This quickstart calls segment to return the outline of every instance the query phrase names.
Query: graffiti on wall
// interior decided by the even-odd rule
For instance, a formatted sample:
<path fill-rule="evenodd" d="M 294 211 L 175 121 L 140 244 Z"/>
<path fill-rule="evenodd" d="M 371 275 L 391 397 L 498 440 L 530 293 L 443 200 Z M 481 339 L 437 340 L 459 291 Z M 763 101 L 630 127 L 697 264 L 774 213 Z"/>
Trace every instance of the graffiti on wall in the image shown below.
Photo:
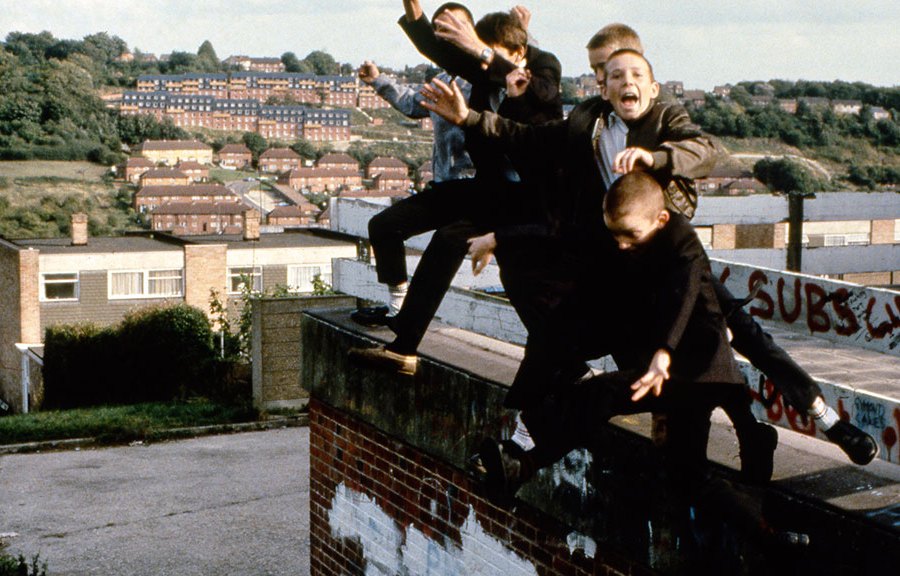
<path fill-rule="evenodd" d="M 900 294 L 894 291 L 876 289 L 810 276 L 719 261 L 712 261 L 713 271 L 738 298 L 758 290 L 748 309 L 754 317 L 777 323 L 789 329 L 839 342 L 900 356 Z"/>
<path fill-rule="evenodd" d="M 502 542 L 487 533 L 476 517 L 474 509 L 470 505 L 467 516 L 459 528 L 460 545 L 444 537 L 441 542 L 411 524 L 405 528 L 397 524 L 374 499 L 341 483 L 336 488 L 329 512 L 329 523 L 333 537 L 358 541 L 364 553 L 366 576 L 468 576 L 475 573 L 481 576 L 501 576 L 511 574 L 526 576 L 538 576 L 534 565 L 511 550 Z M 432 502 L 430 508 L 435 511 L 440 503 Z"/>
<path fill-rule="evenodd" d="M 834 408 L 839 414 L 841 418 L 850 422 L 871 435 L 879 445 L 879 459 L 900 464 L 900 404 L 897 400 L 824 381 L 818 380 L 826 404 Z M 825 438 L 812 419 L 804 419 L 802 414 L 784 401 L 783 396 L 777 392 L 772 382 L 761 372 L 743 360 L 739 365 L 747 380 L 753 400 L 753 412 L 758 419 L 807 435 Z"/>

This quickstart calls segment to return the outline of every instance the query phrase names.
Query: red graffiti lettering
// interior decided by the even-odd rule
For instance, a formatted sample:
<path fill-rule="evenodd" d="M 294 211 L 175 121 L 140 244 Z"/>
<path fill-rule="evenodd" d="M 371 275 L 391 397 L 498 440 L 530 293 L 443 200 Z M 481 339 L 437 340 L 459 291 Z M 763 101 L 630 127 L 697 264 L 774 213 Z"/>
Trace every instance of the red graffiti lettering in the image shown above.
<path fill-rule="evenodd" d="M 805 290 L 807 302 L 807 324 L 811 333 L 820 332 L 826 332 L 831 328 L 831 323 L 827 314 L 823 311 L 828 300 L 826 292 L 818 285 L 809 283 L 805 285 Z"/>
<path fill-rule="evenodd" d="M 893 448 L 897 441 L 897 434 L 893 427 L 886 427 L 882 433 L 882 440 L 884 444 L 887 449 L 886 459 L 890 460 Z"/>
<path fill-rule="evenodd" d="M 774 302 L 772 298 L 764 289 L 760 288 L 755 298 L 761 301 L 766 305 L 763 307 L 751 306 L 750 310 L 750 314 L 764 319 L 771 319 L 774 314 Z M 748 284 L 748 290 L 752 290 L 757 283 L 761 286 L 768 285 L 768 279 L 764 272 L 756 270 L 749 275 Z"/>
<path fill-rule="evenodd" d="M 723 284 L 724 284 L 726 280 L 730 277 L 731 274 L 730 267 L 726 266 L 723 269 L 721 274 L 719 278 L 719 282 Z"/>
<path fill-rule="evenodd" d="M 785 405 L 784 413 L 790 426 L 793 430 L 807 435 L 814 436 L 816 432 L 816 426 L 812 418 L 807 418 L 806 424 L 803 423 L 803 419 L 800 413 L 796 409 L 789 405 Z"/>
<path fill-rule="evenodd" d="M 846 410 L 844 406 L 843 399 L 838 399 L 838 409 L 837 411 L 840 419 L 846 421 L 850 421 L 850 415 Z"/>
<path fill-rule="evenodd" d="M 835 322 L 835 330 L 839 335 L 846 336 L 850 336 L 856 333 L 860 328 L 859 322 L 855 314 L 847 304 L 850 294 L 848 290 L 844 288 L 839 288 L 832 294 L 832 306 L 838 318 L 843 319 L 843 323 Z"/>
<path fill-rule="evenodd" d="M 889 319 L 875 326 L 871 323 L 871 316 L 877 299 L 873 295 L 870 299 L 866 308 L 865 315 L 866 326 L 869 334 L 876 339 L 881 339 L 893 332 L 893 328 L 900 328 L 900 318 L 894 312 L 890 304 L 885 303 L 885 309 Z M 900 309 L 900 299 L 895 296 L 895 302 Z"/>
<path fill-rule="evenodd" d="M 788 323 L 792 323 L 796 321 L 800 314 L 802 305 L 801 294 L 801 283 L 799 278 L 794 278 L 794 295 L 793 293 L 794 309 L 788 312 L 785 305 L 784 290 L 785 283 L 784 278 L 779 278 L 777 282 L 777 289 L 779 310 L 783 320 Z"/>

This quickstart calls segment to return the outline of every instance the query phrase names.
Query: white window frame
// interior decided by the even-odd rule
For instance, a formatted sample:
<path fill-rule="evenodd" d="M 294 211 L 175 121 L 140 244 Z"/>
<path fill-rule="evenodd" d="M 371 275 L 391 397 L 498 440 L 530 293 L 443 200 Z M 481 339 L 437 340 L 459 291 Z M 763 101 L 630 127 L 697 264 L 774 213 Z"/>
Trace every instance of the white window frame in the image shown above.
<path fill-rule="evenodd" d="M 108 271 L 107 276 L 108 300 L 158 299 L 165 298 L 180 298 L 184 296 L 184 270 L 177 268 L 167 268 L 163 269 L 136 269 L 114 270 Z M 117 274 L 141 274 L 141 279 L 140 286 L 141 292 L 128 294 L 113 294 L 113 277 Z M 150 289 L 151 283 L 151 275 L 154 273 L 164 273 L 169 272 L 168 276 L 152 278 L 152 280 L 168 280 L 180 278 L 180 281 L 177 293 L 151 293 Z"/>
<path fill-rule="evenodd" d="M 228 267 L 227 271 L 228 275 L 228 282 L 227 286 L 228 294 L 236 295 L 241 293 L 241 288 L 240 277 L 243 275 L 250 275 L 253 286 L 251 292 L 258 293 L 262 292 L 263 285 L 262 266 L 236 266 L 234 267 Z M 235 282 L 239 283 L 237 284 L 235 289 Z"/>
<path fill-rule="evenodd" d="M 40 276 L 40 302 L 77 302 L 80 298 L 80 272 L 54 272 L 52 273 L 42 273 Z M 46 284 L 66 284 L 74 282 L 74 297 L 70 298 L 48 298 L 46 292 Z M 74 279 L 61 280 L 63 279 L 50 280 L 48 283 L 47 276 L 74 276 Z"/>

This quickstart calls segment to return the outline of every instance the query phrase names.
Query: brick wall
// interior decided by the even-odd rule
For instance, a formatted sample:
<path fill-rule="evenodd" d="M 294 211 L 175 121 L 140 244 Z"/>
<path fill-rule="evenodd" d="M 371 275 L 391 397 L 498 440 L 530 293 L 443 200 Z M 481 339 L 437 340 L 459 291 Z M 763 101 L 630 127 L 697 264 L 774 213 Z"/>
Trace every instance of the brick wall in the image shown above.
<path fill-rule="evenodd" d="M 714 224 L 712 230 L 712 249 L 720 250 L 735 249 L 736 247 L 736 225 L 732 224 Z"/>
<path fill-rule="evenodd" d="M 252 322 L 251 345 L 253 393 L 254 405 L 261 409 L 300 406 L 306 403 L 309 396 L 301 385 L 302 361 L 302 344 L 300 326 L 302 312 L 307 309 L 355 306 L 356 298 L 347 296 L 305 296 L 286 298 L 264 298 L 252 300 Z"/>
<path fill-rule="evenodd" d="M 184 245 L 184 279 L 185 303 L 199 308 L 205 311 L 209 309 L 210 290 L 216 290 L 223 299 L 226 294 L 227 270 L 226 263 L 227 247 L 224 243 L 219 245 Z"/>
<path fill-rule="evenodd" d="M 873 515 L 868 505 L 854 511 L 841 510 L 832 496 L 837 488 L 827 473 L 798 468 L 765 492 L 766 507 L 812 533 L 816 553 L 773 557 L 715 505 L 697 509 L 695 522 L 677 502 L 662 474 L 660 455 L 649 440 L 649 417 L 626 417 L 604 428 L 593 451 L 577 449 L 527 483 L 511 502 L 491 503 L 465 470 L 467 460 L 482 436 L 508 437 L 514 420 L 501 404 L 512 370 L 506 371 L 502 353 L 432 332 L 415 377 L 402 377 L 353 365 L 346 356 L 349 346 L 372 345 L 371 336 L 390 337 L 389 330 L 362 333 L 347 317 L 347 310 L 308 312 L 303 316 L 303 382 L 310 392 L 310 555 L 312 576 L 426 574 L 438 576 L 638 574 L 774 574 L 861 574 L 889 572 L 900 560 L 900 546 L 891 505 Z M 713 444 L 716 461 L 734 463 L 735 449 L 729 442 Z M 844 465 L 832 468 L 840 477 L 861 473 Z M 732 469 L 715 466 L 713 475 L 734 479 Z"/>
<path fill-rule="evenodd" d="M 0 369 L 0 397 L 18 409 L 21 407 L 21 354 L 15 347 L 15 343 L 40 343 L 40 312 L 38 298 L 39 280 L 38 276 L 39 262 L 39 250 L 24 250 L 0 239 L 0 284 L 3 288 L 3 297 L 0 301 Z"/>
<path fill-rule="evenodd" d="M 871 221 L 870 240 L 872 244 L 893 244 L 895 236 L 895 220 L 891 219 L 892 220 L 875 220 Z"/>
<path fill-rule="evenodd" d="M 590 575 L 653 574 L 621 555 L 608 551 L 599 556 L 595 548 L 570 550 L 570 528 L 527 506 L 508 508 L 495 506 L 479 494 L 479 488 L 461 471 L 389 436 L 345 413 L 313 400 L 310 406 L 310 502 L 311 576 L 338 576 L 348 574 L 400 574 L 559 575 L 586 576 Z"/>
<path fill-rule="evenodd" d="M 784 232 L 785 228 L 784 224 L 748 224 L 736 226 L 735 248 L 739 249 L 754 248 L 784 248 Z M 778 243 L 779 239 L 781 242 L 780 246 Z"/>

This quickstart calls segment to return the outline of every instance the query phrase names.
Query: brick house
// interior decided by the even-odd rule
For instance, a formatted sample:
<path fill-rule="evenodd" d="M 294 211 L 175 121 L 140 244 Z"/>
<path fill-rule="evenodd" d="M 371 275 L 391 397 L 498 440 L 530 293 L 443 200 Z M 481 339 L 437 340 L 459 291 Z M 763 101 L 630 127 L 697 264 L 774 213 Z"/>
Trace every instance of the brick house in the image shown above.
<path fill-rule="evenodd" d="M 200 163 L 191 161 L 182 161 L 176 167 L 176 169 L 187 175 L 193 182 L 201 183 L 209 180 L 209 167 Z"/>
<path fill-rule="evenodd" d="M 736 181 L 743 179 L 753 179 L 751 171 L 723 166 L 716 166 L 706 178 L 694 180 L 699 194 L 720 194 L 725 193 L 727 186 Z"/>
<path fill-rule="evenodd" d="M 192 178 L 180 170 L 164 168 L 154 168 L 144 173 L 140 178 L 140 184 L 142 187 L 147 186 L 184 186 L 192 184 Z"/>
<path fill-rule="evenodd" d="M 153 209 L 150 214 L 151 224 L 151 229 L 157 231 L 167 231 L 180 236 L 217 233 L 232 234 L 242 233 L 244 225 L 244 213 L 249 209 L 240 202 L 219 201 L 215 202 L 202 201 L 188 203 L 168 202 Z"/>
<path fill-rule="evenodd" d="M 344 188 L 357 189 L 362 187 L 362 177 L 358 169 L 323 168 L 317 167 L 302 167 L 293 169 L 281 175 L 278 180 L 279 184 L 287 185 L 296 190 L 304 189 L 313 192 L 335 191 Z"/>
<path fill-rule="evenodd" d="M 134 196 L 134 207 L 136 211 L 143 213 L 150 211 L 166 203 L 215 202 L 220 201 L 241 203 L 240 197 L 226 187 L 219 184 L 194 184 L 183 186 L 146 186 L 140 189 Z"/>
<path fill-rule="evenodd" d="M 271 148 L 260 154 L 258 163 L 260 171 L 273 173 L 274 172 L 278 173 L 298 168 L 302 162 L 302 158 L 295 152 L 289 148 Z"/>
<path fill-rule="evenodd" d="M 66 238 L 11 240 L 0 238 L 0 277 L 9 289 L 0 305 L 0 392 L 0 396 L 18 409 L 22 404 L 22 354 L 15 344 L 40 345 L 46 327 L 87 321 L 103 327 L 119 322 L 126 313 L 146 306 L 183 302 L 208 312 L 210 291 L 214 290 L 227 297 L 229 307 L 237 305 L 242 282 L 249 276 L 255 291 L 283 285 L 299 292 L 311 292 L 313 277 L 318 274 L 330 283 L 332 258 L 356 258 L 356 243 L 329 238 L 307 231 L 251 236 L 216 234 L 184 239 L 158 232 L 118 237 L 87 237 L 87 215 L 73 215 L 72 237 Z M 33 388 L 30 395 L 32 403 L 37 397 Z"/>
<path fill-rule="evenodd" d="M 372 185 L 375 190 L 382 192 L 393 190 L 407 192 L 412 186 L 412 180 L 406 175 L 401 175 L 391 172 L 376 174 L 372 181 Z"/>
<path fill-rule="evenodd" d="M 405 163 L 396 158 L 390 157 L 377 157 L 370 162 L 366 169 L 366 178 L 372 179 L 381 174 L 388 174 L 396 176 L 408 176 L 409 168 Z"/>
<path fill-rule="evenodd" d="M 862 108 L 862 102 L 858 100 L 833 100 L 831 104 L 834 112 L 839 115 L 859 115 Z"/>
<path fill-rule="evenodd" d="M 340 153 L 330 153 L 324 155 L 316 161 L 316 167 L 321 168 L 325 168 L 351 170 L 359 170 L 359 164 L 357 160 L 348 154 Z"/>
<path fill-rule="evenodd" d="M 165 140 L 159 141 L 149 140 L 142 143 L 140 150 L 142 156 L 157 164 L 163 164 L 173 166 L 182 161 L 194 161 L 206 164 L 212 164 L 212 148 L 206 144 L 196 141 L 169 141 Z"/>
<path fill-rule="evenodd" d="M 122 168 L 123 172 L 123 176 L 125 180 L 133 184 L 137 184 L 140 180 L 141 176 L 148 171 L 155 168 L 155 164 L 148 159 L 141 156 L 136 157 L 129 157 L 124 164 Z"/>
<path fill-rule="evenodd" d="M 313 203 L 306 203 L 301 205 L 287 206 L 278 207 L 272 210 L 267 216 L 267 223 L 272 226 L 293 227 L 308 226 L 315 223 L 317 217 L 321 211 Z"/>
<path fill-rule="evenodd" d="M 228 168 L 242 169 L 251 165 L 252 161 L 252 153 L 244 144 L 226 144 L 220 150 L 218 154 L 218 162 L 221 167 Z"/>

